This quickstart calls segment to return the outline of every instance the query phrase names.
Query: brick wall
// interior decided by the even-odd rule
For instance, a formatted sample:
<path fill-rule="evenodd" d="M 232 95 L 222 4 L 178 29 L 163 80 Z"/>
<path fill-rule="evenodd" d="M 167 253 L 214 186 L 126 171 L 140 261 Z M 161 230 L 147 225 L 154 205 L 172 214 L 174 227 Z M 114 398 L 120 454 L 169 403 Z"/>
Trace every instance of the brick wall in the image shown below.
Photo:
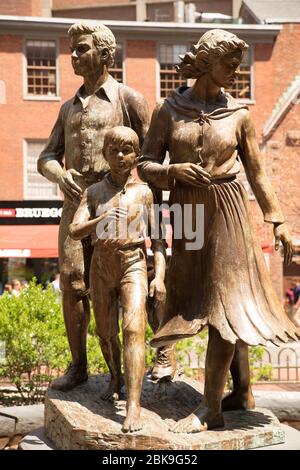
<path fill-rule="evenodd" d="M 42 0 L 6 0 L 0 2 L 0 15 L 9 15 L 30 16 L 37 16 L 41 15 L 41 4 Z"/>
<path fill-rule="evenodd" d="M 136 21 L 136 9 L 135 5 L 125 5 L 123 6 L 114 7 L 90 8 L 71 9 L 61 10 L 53 10 L 52 14 L 54 18 L 55 17 L 76 18 L 84 19 L 105 20 Z"/>
<path fill-rule="evenodd" d="M 23 37 L 0 35 L 0 61 L 1 79 L 6 83 L 6 105 L 0 105 L 0 117 L 1 121 L 0 132 L 0 163 L 1 185 L 0 200 L 23 199 L 23 139 L 47 139 L 57 116 L 60 107 L 63 101 L 71 97 L 79 86 L 81 80 L 73 74 L 69 56 L 69 46 L 67 38 L 62 40 L 60 46 L 60 86 L 62 102 L 39 101 L 23 101 Z"/>
<path fill-rule="evenodd" d="M 219 13 L 220 13 L 232 16 L 232 0 L 202 0 L 200 1 L 193 1 L 196 5 L 196 11 L 200 12 Z"/>
<path fill-rule="evenodd" d="M 147 19 L 150 21 L 174 21 L 174 6 L 172 2 L 168 3 L 163 3 L 159 4 L 155 3 L 147 5 Z M 159 19 L 163 17 L 161 16 L 165 17 L 163 19 Z"/>
<path fill-rule="evenodd" d="M 130 0 L 52 0 L 52 6 L 54 10 L 57 9 L 66 9 L 70 8 L 75 7 L 97 6 L 102 4 L 106 5 L 109 4 L 121 4 L 125 3 L 126 4 L 130 3 Z"/>
<path fill-rule="evenodd" d="M 126 84 L 131 87 L 143 93 L 151 109 L 154 108 L 156 101 L 157 66 L 156 57 L 156 41 L 127 41 L 126 50 Z"/>

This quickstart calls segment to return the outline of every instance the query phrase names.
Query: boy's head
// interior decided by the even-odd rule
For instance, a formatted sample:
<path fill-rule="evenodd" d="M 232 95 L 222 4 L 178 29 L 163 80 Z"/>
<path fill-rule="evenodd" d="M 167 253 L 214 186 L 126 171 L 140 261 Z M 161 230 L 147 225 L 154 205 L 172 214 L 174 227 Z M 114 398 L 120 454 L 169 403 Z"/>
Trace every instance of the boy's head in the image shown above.
<path fill-rule="evenodd" d="M 119 173 L 128 172 L 132 169 L 140 152 L 139 139 L 136 133 L 130 127 L 119 126 L 111 129 L 106 132 L 104 140 L 104 157 L 107 161 L 112 171 Z"/>

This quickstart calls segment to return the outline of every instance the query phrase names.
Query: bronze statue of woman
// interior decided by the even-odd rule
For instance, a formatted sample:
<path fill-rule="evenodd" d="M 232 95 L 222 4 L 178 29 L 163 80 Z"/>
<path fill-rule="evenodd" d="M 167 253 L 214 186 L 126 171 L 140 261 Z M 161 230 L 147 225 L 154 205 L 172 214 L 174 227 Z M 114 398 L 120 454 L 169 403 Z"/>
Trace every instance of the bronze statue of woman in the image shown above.
<path fill-rule="evenodd" d="M 184 78 L 196 79 L 192 87 L 180 87 L 154 111 L 138 167 L 140 176 L 152 186 L 170 191 L 170 204 L 191 205 L 194 210 L 197 204 L 204 204 L 204 244 L 202 249 L 187 250 L 185 238 L 173 240 L 172 255 L 167 284 L 167 297 L 164 317 L 152 343 L 156 348 L 196 334 L 208 324 L 209 336 L 205 372 L 205 388 L 203 404 L 190 415 L 176 423 L 172 430 L 176 432 L 196 432 L 224 425 L 222 410 L 255 408 L 250 383 L 248 357 L 248 345 L 265 344 L 268 340 L 274 343 L 296 340 L 300 333 L 287 317 L 273 289 L 268 271 L 251 220 L 247 193 L 236 177 L 242 163 L 266 222 L 273 224 L 276 250 L 282 241 L 285 262 L 289 263 L 292 258 L 291 238 L 276 196 L 268 179 L 256 139 L 254 126 L 247 106 L 241 105 L 229 94 L 222 90 L 232 85 L 247 44 L 235 35 L 218 29 L 206 32 L 183 58 L 177 68 Z M 222 400 L 229 368 L 233 379 L 233 392 Z M 170 165 L 162 165 L 167 150 L 170 155 Z"/>

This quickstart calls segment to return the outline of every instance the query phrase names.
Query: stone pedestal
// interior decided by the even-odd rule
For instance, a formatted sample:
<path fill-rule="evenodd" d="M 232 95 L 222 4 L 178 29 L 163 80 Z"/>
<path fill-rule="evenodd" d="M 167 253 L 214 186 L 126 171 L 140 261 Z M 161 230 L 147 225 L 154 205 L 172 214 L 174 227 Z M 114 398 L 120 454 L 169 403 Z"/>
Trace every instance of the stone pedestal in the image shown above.
<path fill-rule="evenodd" d="M 142 449 L 153 450 L 165 449 L 206 450 L 212 449 L 227 450 L 248 449 L 278 444 L 284 442 L 284 431 L 277 419 L 270 411 L 258 408 L 252 411 L 233 411 L 224 413 L 225 427 L 200 433 L 188 434 L 175 434 L 169 431 L 170 424 L 186 416 L 200 404 L 202 399 L 201 388 L 198 382 L 183 376 L 177 378 L 174 382 L 157 384 L 145 377 L 142 395 L 142 415 L 144 423 L 144 428 L 136 433 L 124 434 L 120 429 L 126 413 L 124 400 L 113 403 L 103 401 L 100 397 L 100 393 L 106 388 L 109 376 L 92 376 L 87 383 L 69 392 L 60 392 L 49 389 L 47 395 L 45 403 L 45 434 L 53 443 L 57 449 L 83 450 L 98 449 L 116 450 L 125 449 L 138 450 Z"/>

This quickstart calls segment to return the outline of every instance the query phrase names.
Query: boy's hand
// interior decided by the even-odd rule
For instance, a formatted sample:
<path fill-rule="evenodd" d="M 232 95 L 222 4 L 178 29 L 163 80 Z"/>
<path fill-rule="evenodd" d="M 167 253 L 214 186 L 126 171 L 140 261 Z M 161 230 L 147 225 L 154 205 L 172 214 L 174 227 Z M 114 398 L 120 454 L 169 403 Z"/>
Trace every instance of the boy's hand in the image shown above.
<path fill-rule="evenodd" d="M 165 285 L 163 281 L 157 278 L 154 278 L 150 284 L 149 291 L 149 296 L 155 298 L 155 303 L 160 304 L 164 302 L 165 302 L 166 296 L 166 290 Z"/>

